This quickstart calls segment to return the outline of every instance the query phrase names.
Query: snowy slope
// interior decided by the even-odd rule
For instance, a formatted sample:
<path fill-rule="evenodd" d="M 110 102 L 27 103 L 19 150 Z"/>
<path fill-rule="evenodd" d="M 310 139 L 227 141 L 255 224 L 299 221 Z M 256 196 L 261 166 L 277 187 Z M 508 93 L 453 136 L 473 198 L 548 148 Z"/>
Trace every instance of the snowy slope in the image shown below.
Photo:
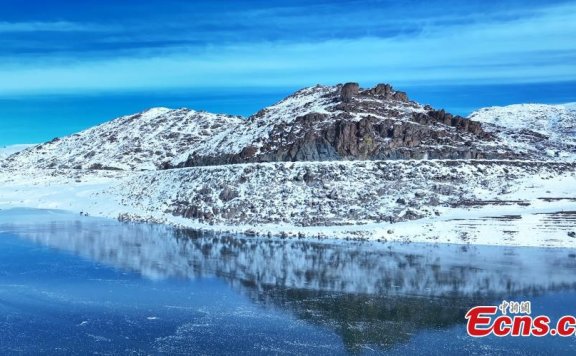
<path fill-rule="evenodd" d="M 382 84 L 370 89 L 359 88 L 349 101 L 342 101 L 342 89 L 347 85 L 326 86 L 319 85 L 302 89 L 281 101 L 260 111 L 239 124 L 219 133 L 201 145 L 189 147 L 171 161 L 171 167 L 178 167 L 276 161 L 304 161 L 364 159 L 480 158 L 513 156 L 506 148 L 485 135 L 478 124 L 409 100 L 404 93 L 396 91 L 389 85 Z"/>
<path fill-rule="evenodd" d="M 0 160 L 2 160 L 14 154 L 25 150 L 31 147 L 35 146 L 36 145 L 28 144 L 21 144 L 17 145 L 13 145 L 2 147 L 0 147 Z"/>
<path fill-rule="evenodd" d="M 92 170 L 56 170 L 0 171 L 0 209 L 23 207 L 61 209 L 78 213 L 82 211 L 94 216 L 161 223 L 194 228 L 257 234 L 374 239 L 417 242 L 564 247 L 576 247 L 576 175 L 576 163 L 525 161 L 509 161 L 431 160 L 426 161 L 307 162 L 287 163 L 243 164 L 143 172 Z"/>
<path fill-rule="evenodd" d="M 561 214 L 576 210 L 576 166 L 572 163 L 561 163 L 526 161 L 394 161 L 274 163 L 203 167 L 144 173 L 109 190 L 108 194 L 121 197 L 136 213 L 128 219 L 141 218 L 186 225 L 234 227 L 241 231 L 268 232 L 294 231 L 306 235 L 398 239 L 468 243 L 515 244 L 550 246 L 576 242 L 567 234 L 576 230 L 576 214 Z"/>
<path fill-rule="evenodd" d="M 509 145 L 519 150 L 534 151 L 544 150 L 552 157 L 560 157 L 572 159 L 576 159 L 576 103 L 570 103 L 561 105 L 529 104 L 520 104 L 501 107 L 490 107 L 481 109 L 471 114 L 470 119 L 489 124 L 485 125 L 485 129 L 494 133 Z"/>
<path fill-rule="evenodd" d="M 241 121 L 239 117 L 201 112 L 185 109 L 172 110 L 165 108 L 155 108 L 135 115 L 125 116 L 76 134 L 49 142 L 15 156 L 11 157 L 10 166 L 28 168 L 53 168 L 145 170 L 156 169 L 186 147 L 198 145 L 204 140 Z"/>
<path fill-rule="evenodd" d="M 261 147 L 263 143 L 270 137 L 275 126 L 281 124 L 291 124 L 296 117 L 312 113 L 327 114 L 333 104 L 330 99 L 324 96 L 338 90 L 333 87 L 327 86 L 317 86 L 303 89 L 284 99 L 278 103 L 264 109 L 252 116 L 241 125 L 233 126 L 211 138 L 204 145 L 190 148 L 173 159 L 173 165 L 177 165 L 185 161 L 192 154 L 208 155 L 231 154 L 238 154 L 247 146 Z"/>
<path fill-rule="evenodd" d="M 548 136 L 553 140 L 564 139 L 576 140 L 576 103 L 572 103 L 561 105 L 529 104 L 519 104 L 501 107 L 490 107 L 481 109 L 473 113 L 468 117 L 471 119 L 506 127 L 510 129 L 518 130 L 527 129 Z"/>
<path fill-rule="evenodd" d="M 534 119 L 536 109 L 511 109 L 502 115 L 494 108 L 482 110 L 471 117 L 485 122 L 486 128 L 476 121 L 468 120 L 409 100 L 405 93 L 394 90 L 390 85 L 380 84 L 373 88 L 363 89 L 355 83 L 332 86 L 316 86 L 303 89 L 245 119 L 239 117 L 199 112 L 187 109 L 172 110 L 164 108 L 155 108 L 139 114 L 122 117 L 71 136 L 56 139 L 11 157 L 2 165 L 22 169 L 30 168 L 152 170 L 167 168 L 261 162 L 411 159 L 542 159 L 571 157 L 571 144 L 565 137 L 574 137 L 572 110 L 556 108 L 554 119 L 547 119 L 551 114 L 538 114 L 545 119 Z M 351 85 L 355 89 L 348 99 L 344 94 Z M 492 123 L 509 124 L 507 128 Z"/>

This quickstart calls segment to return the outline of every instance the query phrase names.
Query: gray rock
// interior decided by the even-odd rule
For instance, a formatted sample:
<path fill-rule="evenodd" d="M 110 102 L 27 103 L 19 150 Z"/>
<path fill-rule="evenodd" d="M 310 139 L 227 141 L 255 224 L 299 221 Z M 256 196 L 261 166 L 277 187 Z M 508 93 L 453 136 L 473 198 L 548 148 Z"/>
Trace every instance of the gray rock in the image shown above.
<path fill-rule="evenodd" d="M 239 195 L 239 193 L 235 190 L 228 187 L 225 187 L 221 192 L 219 196 L 220 200 L 227 202 L 232 200 L 238 197 Z"/>
<path fill-rule="evenodd" d="M 482 124 L 427 106 L 425 111 L 403 109 L 413 109 L 417 104 L 409 101 L 406 93 L 395 91 L 390 84 L 379 84 L 374 88 L 361 91 L 357 83 L 347 83 L 322 95 L 335 103 L 326 113 L 308 112 L 305 103 L 302 108 L 303 115 L 273 123 L 265 138 L 257 142 L 249 142 L 236 154 L 203 154 L 193 155 L 177 167 L 263 162 L 325 161 L 344 160 L 455 159 L 526 159 L 526 154 L 493 145 L 494 137 L 483 129 Z M 267 114 L 265 109 L 247 120 L 244 129 L 249 134 L 251 125 L 264 124 L 258 119 Z M 314 180 L 308 174 L 304 179 L 307 183 Z"/>
<path fill-rule="evenodd" d="M 354 96 L 358 94 L 360 88 L 358 83 L 347 83 L 342 86 L 340 93 L 340 98 L 342 102 L 347 103 L 351 101 Z"/>

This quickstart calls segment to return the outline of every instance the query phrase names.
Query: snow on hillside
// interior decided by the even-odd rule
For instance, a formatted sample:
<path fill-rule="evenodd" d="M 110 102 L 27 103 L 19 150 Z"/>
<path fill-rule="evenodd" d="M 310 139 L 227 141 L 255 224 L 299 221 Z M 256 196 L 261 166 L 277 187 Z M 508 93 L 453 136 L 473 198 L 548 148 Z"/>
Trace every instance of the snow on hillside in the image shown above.
<path fill-rule="evenodd" d="M 386 100 L 371 98 L 353 98 L 358 104 L 355 111 L 351 112 L 342 108 L 339 100 L 335 100 L 339 95 L 342 85 L 328 86 L 319 85 L 302 89 L 275 104 L 264 109 L 253 115 L 243 122 L 217 134 L 201 146 L 191 147 L 174 158 L 171 163 L 174 167 L 180 165 L 192 155 L 206 156 L 233 155 L 240 154 L 247 146 L 254 150 L 253 155 L 258 155 L 263 145 L 268 145 L 267 150 L 272 151 L 278 148 L 278 144 L 287 145 L 291 142 L 286 141 L 290 137 L 301 137 L 308 133 L 294 121 L 298 118 L 310 114 L 325 116 L 324 120 L 317 123 L 314 129 L 318 130 L 334 121 L 335 117 L 342 114 L 352 115 L 351 121 L 359 120 L 367 116 L 378 117 L 382 119 L 388 119 L 395 116 L 386 114 L 387 110 L 396 114 L 400 112 L 399 120 L 406 119 L 413 113 L 422 113 L 426 112 L 423 106 L 414 102 L 402 102 L 395 100 Z M 275 135 L 283 135 L 278 139 L 274 139 Z M 375 109 L 367 112 L 366 108 Z"/>
<path fill-rule="evenodd" d="M 525 161 L 431 161 L 305 162 L 289 163 L 247 164 L 142 172 L 58 170 L 0 171 L 0 209 L 15 207 L 49 208 L 88 213 L 95 216 L 162 223 L 193 228 L 256 234 L 374 239 L 391 241 L 565 247 L 576 247 L 576 215 L 576 166 L 572 163 Z"/>
<path fill-rule="evenodd" d="M 489 107 L 478 110 L 470 115 L 469 119 L 489 124 L 485 126 L 485 130 L 494 132 L 507 144 L 518 149 L 531 150 L 546 150 L 551 157 L 558 156 L 562 158 L 576 159 L 576 103 L 570 103 L 561 105 L 529 104 L 519 104 L 501 107 Z"/>
<path fill-rule="evenodd" d="M 176 166 L 184 162 L 193 154 L 204 156 L 215 156 L 238 155 L 247 148 L 257 151 L 265 144 L 268 152 L 291 143 L 289 142 L 333 123 L 341 114 L 351 121 L 357 121 L 368 116 L 380 119 L 409 120 L 414 113 L 425 113 L 426 109 L 417 103 L 376 94 L 367 94 L 370 90 L 364 91 L 362 96 L 353 98 L 354 110 L 343 108 L 339 99 L 342 86 L 317 86 L 300 90 L 277 103 L 260 111 L 246 120 L 236 116 L 220 115 L 186 109 L 172 110 L 165 108 L 156 108 L 134 115 L 125 116 L 67 137 L 57 138 L 50 142 L 40 145 L 35 149 L 13 157 L 10 162 L 10 167 L 27 168 L 48 168 L 152 170 L 168 166 Z M 310 128 L 295 120 L 311 113 L 325 117 Z M 398 93 L 387 86 L 390 95 Z M 403 131 L 399 136 L 410 135 Z"/>
<path fill-rule="evenodd" d="M 135 115 L 125 116 L 70 136 L 54 140 L 12 157 L 11 167 L 29 168 L 33 167 L 44 168 L 54 168 L 148 170 L 156 169 L 179 153 L 185 147 L 193 146 L 241 121 L 239 117 L 201 112 L 185 109 L 172 110 L 165 108 L 154 108 Z"/>
<path fill-rule="evenodd" d="M 373 88 L 363 90 L 356 82 L 333 86 L 316 86 L 303 89 L 273 105 L 262 110 L 245 120 L 239 117 L 180 109 L 155 108 L 139 114 L 126 116 L 67 137 L 59 138 L 12 156 L 1 164 L 12 168 L 153 170 L 167 168 L 258 162 L 411 159 L 562 159 L 572 156 L 576 143 L 567 143 L 561 137 L 574 137 L 570 116 L 559 115 L 545 132 L 556 135 L 553 141 L 541 133 L 543 128 L 537 125 L 541 120 L 529 125 L 534 131 L 518 131 L 519 124 L 508 127 L 496 126 L 488 122 L 509 124 L 516 115 L 514 111 L 505 115 L 494 114 L 496 109 L 486 109 L 472 115 L 486 122 L 487 131 L 478 122 L 469 120 L 410 101 L 405 93 L 396 91 L 388 84 L 380 84 Z"/>
<path fill-rule="evenodd" d="M 260 147 L 263 141 L 269 137 L 272 129 L 276 125 L 284 123 L 289 123 L 297 117 L 313 112 L 323 114 L 328 114 L 327 110 L 331 104 L 330 100 L 322 97 L 336 90 L 334 87 L 324 86 L 317 86 L 303 89 L 277 103 L 261 111 L 247 120 L 242 125 L 232 126 L 208 140 L 205 145 L 195 147 L 191 147 L 173 159 L 172 164 L 177 165 L 187 160 L 192 153 L 198 153 L 206 155 L 229 154 L 238 154 L 242 149 L 248 145 L 252 145 L 255 147 Z"/>
<path fill-rule="evenodd" d="M 119 196 L 137 212 L 129 218 L 181 224 L 185 226 L 235 226 L 237 231 L 261 233 L 286 231 L 311 236 L 315 235 L 416 241 L 554 246 L 560 243 L 576 244 L 568 234 L 576 227 L 574 215 L 562 215 L 561 211 L 574 211 L 576 207 L 576 168 L 575 164 L 517 161 L 367 161 L 363 162 L 310 162 L 237 165 L 174 170 L 142 174 L 107 192 Z M 555 218 L 559 228 L 548 228 Z M 540 199 L 550 197 L 550 201 Z"/>
<path fill-rule="evenodd" d="M 0 160 L 4 159 L 14 154 L 25 150 L 31 147 L 35 146 L 36 145 L 28 144 L 21 144 L 17 145 L 12 145 L 1 147 L 0 148 Z"/>
<path fill-rule="evenodd" d="M 576 160 L 575 105 L 551 106 L 530 104 L 480 110 L 469 116 L 480 123 L 422 106 L 384 83 L 362 91 L 355 82 L 342 85 L 305 88 L 245 120 L 239 117 L 177 109 L 155 108 L 135 115 L 125 116 L 79 133 L 30 148 L 0 161 L 0 208 L 21 207 L 60 209 L 125 220 L 155 222 L 202 229 L 213 229 L 252 234 L 353 238 L 407 241 L 539 246 L 576 247 Z M 191 168 L 157 170 L 177 166 Z"/>
<path fill-rule="evenodd" d="M 561 105 L 529 104 L 519 104 L 501 107 L 489 107 L 481 109 L 471 114 L 469 118 L 473 120 L 489 123 L 517 130 L 527 129 L 548 136 L 554 140 L 566 138 L 572 140 L 576 140 L 576 103 Z"/>

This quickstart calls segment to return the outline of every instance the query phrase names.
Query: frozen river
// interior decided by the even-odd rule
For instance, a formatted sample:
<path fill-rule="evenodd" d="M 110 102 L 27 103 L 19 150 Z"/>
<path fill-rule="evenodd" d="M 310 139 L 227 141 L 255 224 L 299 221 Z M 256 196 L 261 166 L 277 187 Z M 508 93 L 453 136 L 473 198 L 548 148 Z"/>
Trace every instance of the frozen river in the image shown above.
<path fill-rule="evenodd" d="M 361 354 L 384 353 L 404 355 L 416 352 L 432 354 L 517 354 L 544 353 L 559 354 L 576 352 L 576 338 L 496 338 L 474 339 L 466 336 L 464 315 L 471 306 L 495 305 L 504 300 L 531 300 L 534 314 L 546 314 L 552 317 L 576 313 L 576 250 L 452 245 L 436 245 L 292 239 L 285 240 L 179 230 L 157 225 L 129 224 L 44 210 L 7 210 L 0 213 L 0 354 L 298 354 Z"/>

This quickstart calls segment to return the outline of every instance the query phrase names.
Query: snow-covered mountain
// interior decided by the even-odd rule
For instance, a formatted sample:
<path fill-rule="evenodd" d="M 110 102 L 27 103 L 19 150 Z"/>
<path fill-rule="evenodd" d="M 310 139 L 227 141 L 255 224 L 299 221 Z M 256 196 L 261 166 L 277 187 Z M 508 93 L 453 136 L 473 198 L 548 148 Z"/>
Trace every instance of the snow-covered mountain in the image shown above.
<path fill-rule="evenodd" d="M 385 240 L 542 246 L 575 246 L 574 216 L 576 196 L 574 106 L 527 105 L 482 109 L 465 119 L 409 100 L 406 94 L 384 84 L 362 90 L 356 82 L 342 85 L 305 88 L 247 118 L 178 109 L 156 108 L 136 115 L 126 116 L 76 134 L 30 148 L 0 161 L 0 207 L 31 207 L 69 210 L 125 220 L 163 223 L 195 228 L 264 234 L 369 238 Z"/>
<path fill-rule="evenodd" d="M 501 107 L 490 107 L 481 109 L 471 114 L 468 118 L 484 123 L 484 130 L 493 133 L 508 145 L 518 151 L 530 153 L 544 152 L 552 157 L 576 159 L 576 102 L 562 105 L 528 104 L 520 104 Z"/>
<path fill-rule="evenodd" d="M 396 90 L 387 84 L 378 84 L 375 88 L 363 89 L 355 82 L 333 86 L 316 86 L 303 89 L 247 118 L 182 109 L 155 108 L 138 114 L 125 116 L 67 137 L 59 138 L 11 156 L 2 164 L 13 168 L 154 170 L 158 169 L 259 162 L 414 159 L 509 159 L 576 160 L 576 105 L 544 105 L 530 104 L 485 108 L 472 114 L 466 119 L 411 101 L 405 93 Z"/>
<path fill-rule="evenodd" d="M 1 147 L 0 148 L 0 160 L 6 159 L 8 157 L 14 154 L 25 150 L 31 147 L 35 146 L 36 145 L 28 144 L 20 144 L 18 145 L 12 145 Z"/>
<path fill-rule="evenodd" d="M 373 88 L 363 90 L 356 82 L 333 86 L 316 86 L 303 89 L 246 119 L 240 117 L 179 109 L 155 108 L 139 114 L 122 117 L 71 136 L 56 139 L 11 157 L 6 163 L 13 168 L 109 169 L 136 170 L 259 162 L 410 159 L 501 159 L 538 157 L 539 152 L 518 153 L 483 129 L 480 123 L 450 114 L 409 100 L 405 93 L 394 90 L 390 85 L 380 84 Z"/>
<path fill-rule="evenodd" d="M 194 147 L 210 137 L 232 126 L 236 125 L 242 120 L 238 117 L 201 112 L 185 109 L 172 110 L 165 108 L 155 108 L 138 114 L 125 116 L 70 136 L 48 142 L 10 157 L 9 164 L 14 167 L 95 169 L 150 170 L 157 169 L 170 160 L 186 147 Z"/>
<path fill-rule="evenodd" d="M 202 145 L 190 147 L 172 161 L 174 167 L 213 165 L 234 163 L 285 161 L 316 161 L 382 159 L 432 159 L 509 158 L 517 156 L 501 144 L 495 143 L 492 137 L 483 130 L 480 124 L 409 100 L 406 93 L 394 90 L 389 84 L 380 84 L 373 88 L 363 90 L 356 82 L 342 85 L 309 87 L 301 90 L 274 105 L 264 109 L 237 125 L 216 135 Z"/>

